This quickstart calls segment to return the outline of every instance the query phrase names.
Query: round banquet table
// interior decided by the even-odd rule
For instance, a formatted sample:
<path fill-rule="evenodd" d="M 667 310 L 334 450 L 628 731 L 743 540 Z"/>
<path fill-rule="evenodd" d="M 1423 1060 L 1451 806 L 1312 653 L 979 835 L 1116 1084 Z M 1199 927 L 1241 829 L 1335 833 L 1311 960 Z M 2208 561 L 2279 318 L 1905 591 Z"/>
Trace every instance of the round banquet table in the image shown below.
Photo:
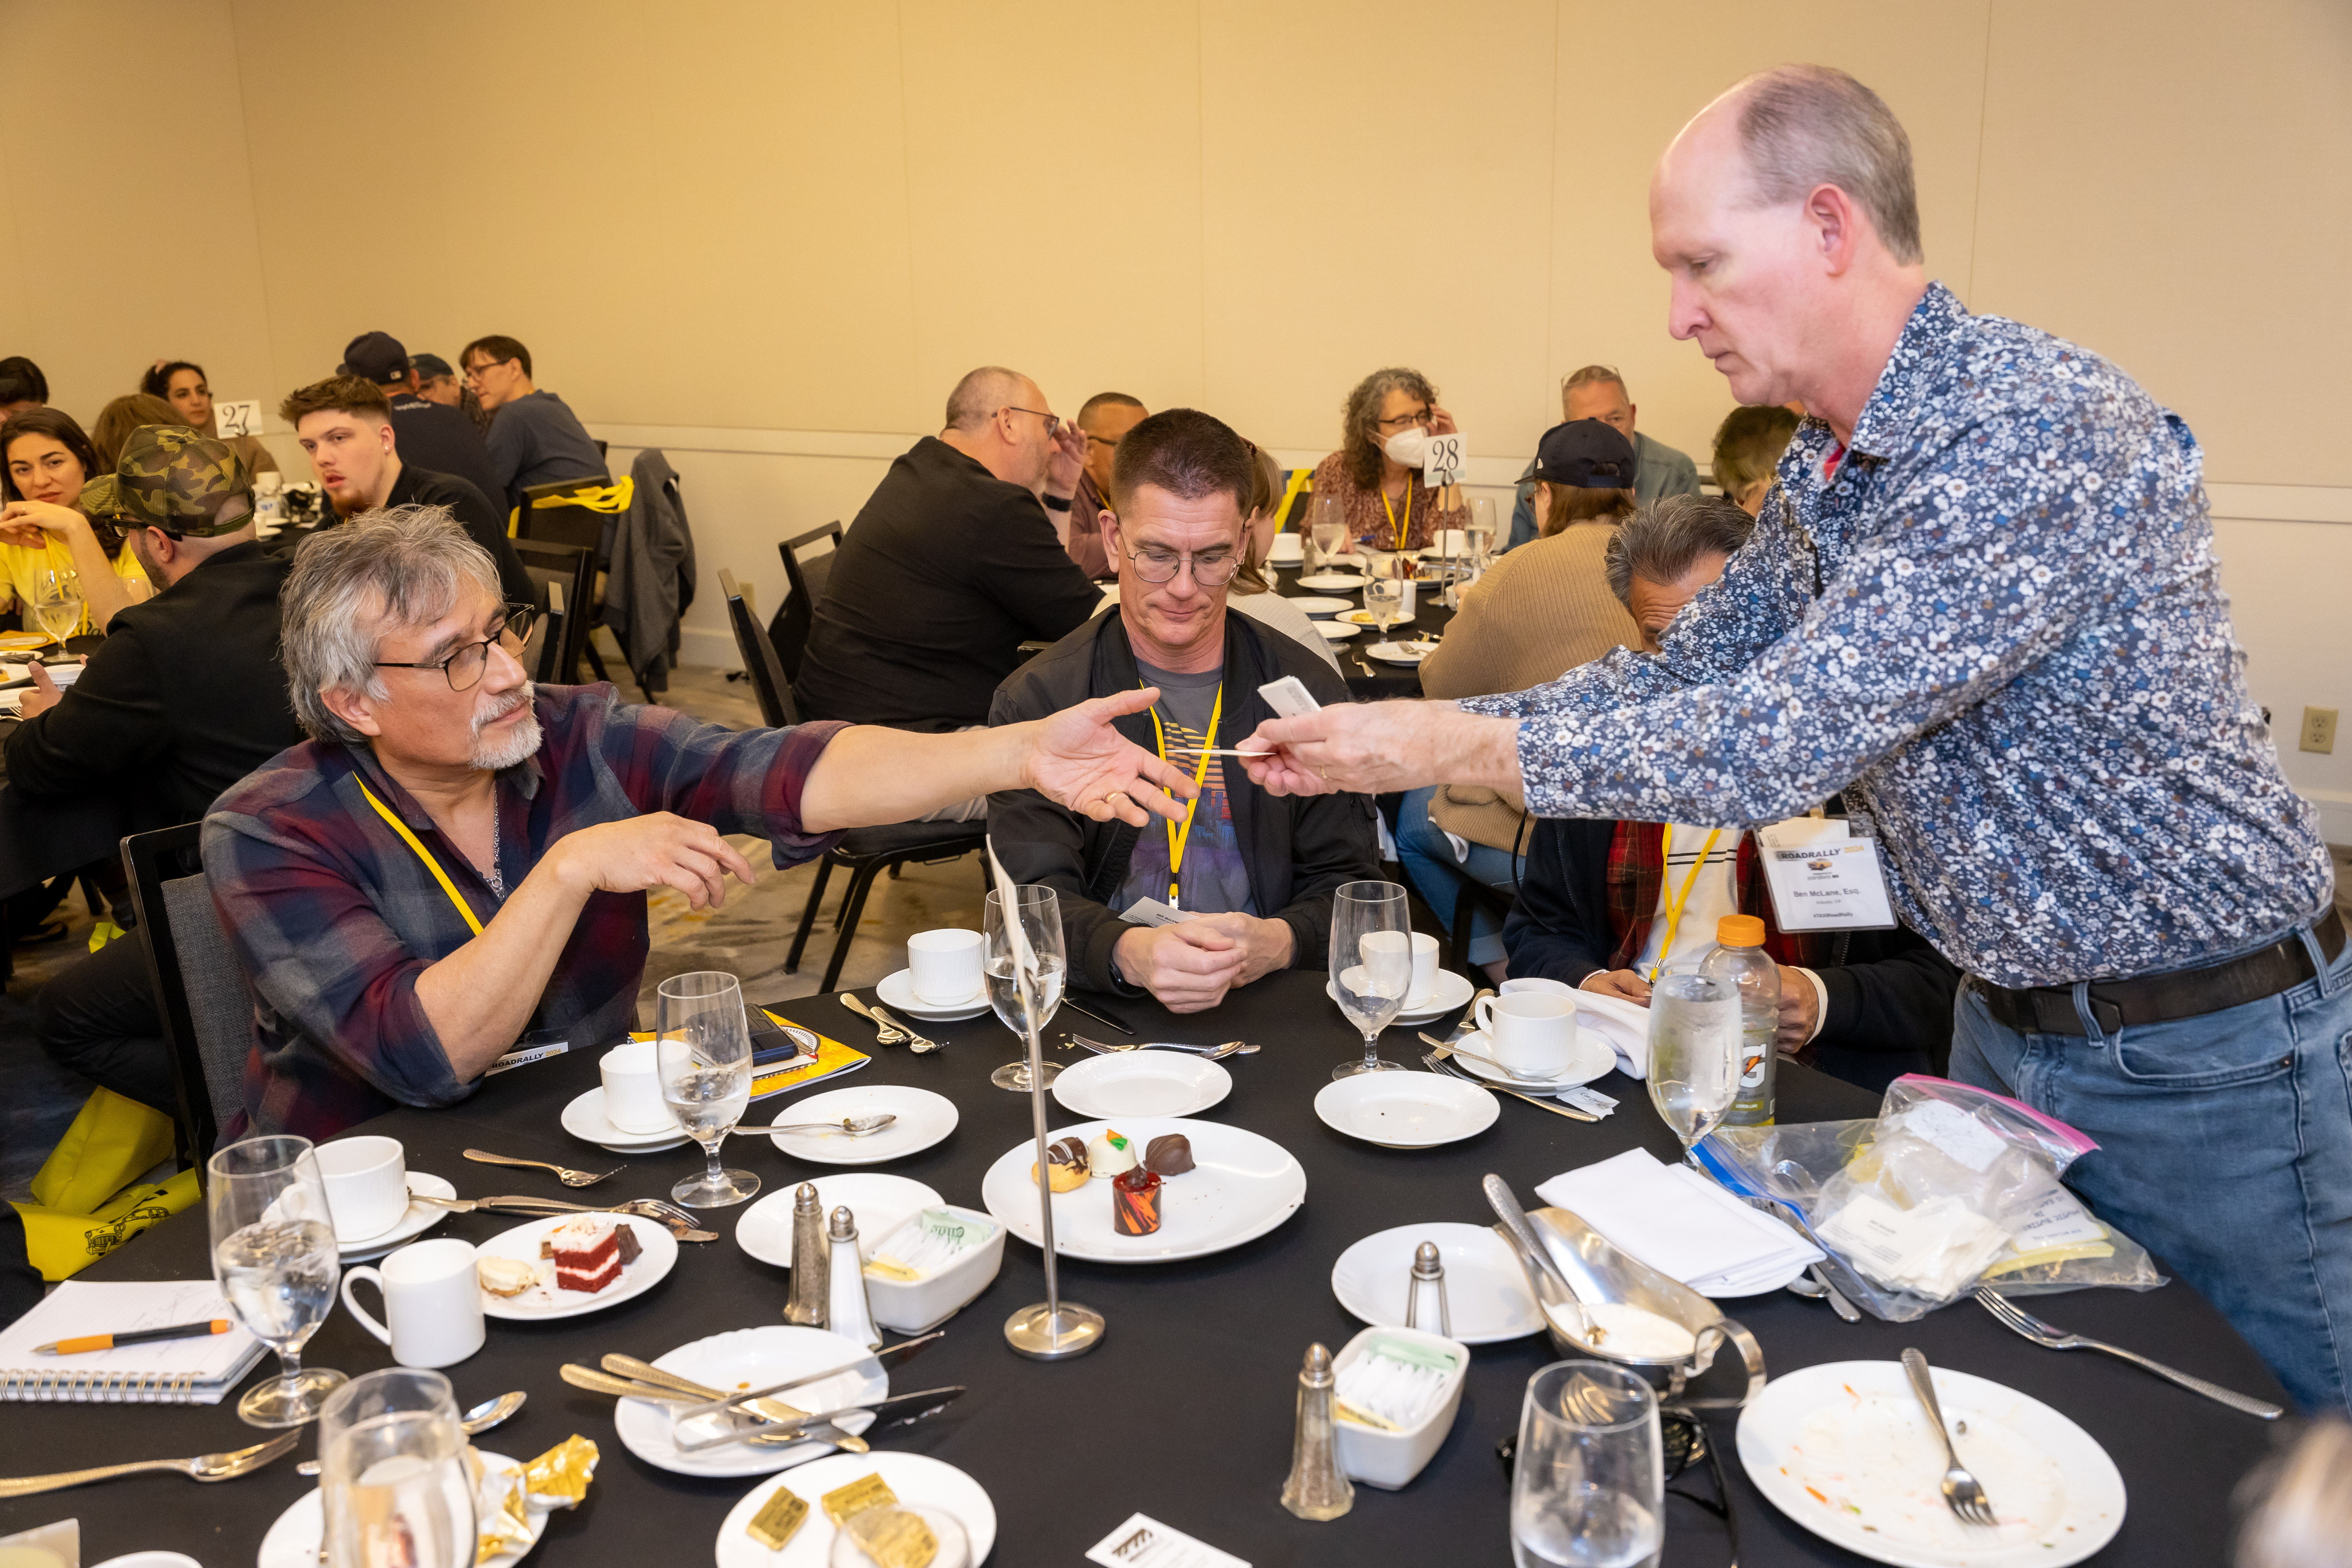
<path fill-rule="evenodd" d="M 1328 1524 L 1295 1520 L 1277 1503 L 1290 1453 L 1297 1371 L 1310 1342 L 1338 1348 L 1361 1327 L 1333 1299 L 1328 1274 L 1340 1251 L 1363 1236 L 1408 1222 L 1490 1222 L 1478 1180 L 1498 1172 L 1531 1206 L 1538 1182 L 1637 1145 L 1671 1160 L 1676 1147 L 1636 1082 L 1613 1075 L 1597 1084 L 1621 1105 L 1599 1124 L 1575 1123 L 1506 1099 L 1496 1123 L 1471 1140 L 1423 1152 L 1390 1152 L 1331 1131 L 1309 1103 L 1335 1064 L 1361 1047 L 1312 973 L 1291 972 L 1238 991 L 1216 1012 L 1175 1019 L 1147 1001 L 1108 1005 L 1150 1039 L 1256 1041 L 1260 1054 L 1227 1059 L 1234 1091 L 1202 1118 L 1251 1128 L 1295 1153 L 1308 1176 L 1306 1205 L 1270 1234 L 1209 1258 L 1141 1268 L 1064 1262 L 1065 1291 L 1108 1317 L 1108 1336 L 1091 1355 L 1051 1365 L 1016 1357 L 1001 1334 L 1009 1313 L 1044 1296 L 1040 1253 L 1009 1237 L 1001 1274 L 934 1344 L 892 1372 L 897 1389 L 968 1384 L 961 1403 L 883 1441 L 960 1466 L 989 1490 L 1001 1521 L 995 1564 L 1070 1564 L 1138 1510 L 1263 1568 L 1276 1565 L 1508 1563 L 1507 1480 L 1494 1445 L 1516 1426 L 1526 1381 L 1556 1355 L 1542 1335 L 1476 1348 L 1457 1421 L 1433 1463 L 1401 1492 L 1359 1487 L 1352 1512 Z M 732 1239 L 740 1207 L 710 1214 L 719 1241 L 685 1247 L 673 1273 L 646 1293 L 600 1312 L 540 1324 L 491 1320 L 486 1348 L 450 1371 L 461 1407 L 512 1388 L 530 1393 L 525 1412 L 483 1441 L 526 1458 L 578 1432 L 598 1443 L 603 1458 L 585 1504 L 555 1515 L 536 1561 L 561 1566 L 709 1563 L 722 1518 L 755 1481 L 688 1479 L 639 1462 L 615 1437 L 613 1401 L 564 1385 L 557 1367 L 617 1352 L 651 1359 L 697 1337 L 782 1320 L 789 1272 L 751 1259 Z M 2097 1563 L 2208 1565 L 2226 1560 L 2231 1485 L 2270 1449 L 2270 1429 L 2107 1357 L 2039 1350 L 1964 1302 L 1910 1325 L 1839 1322 L 1826 1306 L 1782 1291 L 1726 1304 L 1758 1336 L 1772 1374 L 1830 1360 L 1893 1358 L 1916 1344 L 1937 1365 L 1993 1378 L 2044 1400 L 2079 1423 L 2114 1457 L 2129 1491 L 2128 1517 Z M 184 1551 L 211 1568 L 247 1568 L 273 1520 L 311 1486 L 293 1468 L 316 1447 L 308 1436 L 294 1455 L 249 1478 L 209 1487 L 158 1473 L 0 1503 L 0 1534 L 78 1515 L 86 1563 L 146 1547 Z M 412 1169 L 446 1177 L 464 1197 L 511 1193 L 578 1197 L 547 1173 L 464 1162 L 465 1146 L 600 1170 L 623 1162 L 559 1129 L 560 1109 L 597 1080 L 595 1051 L 577 1050 L 489 1079 L 467 1102 L 441 1111 L 399 1110 L 360 1129 L 401 1138 Z M 991 1016 L 926 1027 L 946 1048 L 928 1056 L 876 1047 L 874 1028 L 827 996 L 776 1005 L 779 1014 L 874 1055 L 847 1081 L 926 1085 L 956 1100 L 961 1122 L 942 1143 L 877 1168 L 926 1181 L 952 1203 L 979 1207 L 982 1171 L 1030 1131 L 1028 1098 L 987 1084 L 1016 1043 Z M 262 1437 L 235 1416 L 232 1400 L 212 1406 L 7 1405 L 5 1471 L 17 1474 L 235 1448 Z M 2237 1389 L 2285 1402 L 2260 1359 L 2203 1300 L 2178 1280 L 2148 1294 L 2090 1290 L 2036 1301 L 2047 1317 Z M 1747 1565 L 1858 1562 L 1786 1520 L 1749 1487 L 1732 1453 L 1728 1411 L 1709 1422 L 1729 1478 Z M 197 1278 L 209 1268 L 202 1205 L 166 1220 L 87 1272 L 91 1279 Z M 1874 1097 L 1804 1068 L 1782 1067 L 1778 1107 L 1783 1121 L 1869 1116 Z M 1690 1503 L 1669 1500 L 1664 1562 L 1678 1568 L 1727 1561 L 1720 1524 Z M 313 1341 L 305 1361 L 355 1374 L 388 1364 L 388 1352 L 337 1309 Z M 702 1159 L 691 1145 L 635 1157 L 594 1195 L 659 1196 Z M 757 1172 L 767 1194 L 836 1168 L 802 1164 L 761 1138 L 730 1142 L 729 1162 Z M 454 1215 L 431 1233 L 482 1241 L 521 1218 Z M 1422 1046 L 1398 1027 L 1383 1054 L 1417 1064 Z M 1048 1035 L 1108 1033 L 1066 1008 Z M 756 1104 L 753 1120 L 775 1121 L 804 1090 Z M 1675 1485 L 1713 1491 L 1702 1468 Z M 1049 1126 L 1082 1121 L 1050 1103 Z"/>
<path fill-rule="evenodd" d="M 1339 662 L 1351 695 L 1359 701 L 1391 698 L 1419 699 L 1423 694 L 1418 668 L 1370 659 L 1359 646 L 1379 639 L 1377 630 L 1367 628 L 1356 637 L 1328 644 Z M 1391 633 L 1396 637 L 1433 637 L 1440 635 L 1457 612 L 1440 604 L 1444 584 L 1423 582 L 1416 588 L 1416 614 L 1412 622 L 1401 624 Z M 1275 591 L 1286 596 L 1349 597 L 1360 607 L 1361 594 L 1320 595 L 1297 584 L 1303 569 L 1296 563 L 1276 564 Z"/>

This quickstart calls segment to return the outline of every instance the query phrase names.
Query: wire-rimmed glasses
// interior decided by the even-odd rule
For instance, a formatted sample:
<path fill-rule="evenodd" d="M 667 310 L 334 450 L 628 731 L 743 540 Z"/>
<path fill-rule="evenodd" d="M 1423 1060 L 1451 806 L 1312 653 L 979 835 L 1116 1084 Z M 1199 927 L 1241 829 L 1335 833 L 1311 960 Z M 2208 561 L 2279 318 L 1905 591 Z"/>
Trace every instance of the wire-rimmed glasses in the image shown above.
<path fill-rule="evenodd" d="M 483 638 L 463 644 L 441 659 L 424 661 L 374 661 L 377 668 L 397 668 L 442 671 L 453 690 L 463 692 L 478 684 L 486 671 L 488 648 L 495 644 L 506 645 L 508 652 L 520 659 L 538 615 L 536 605 L 509 605 L 498 626 Z"/>
<path fill-rule="evenodd" d="M 1126 552 L 1139 581 L 1153 584 L 1171 582 L 1188 564 L 1195 584 L 1203 589 L 1223 586 L 1234 577 L 1241 563 L 1238 552 L 1222 545 L 1211 553 L 1173 552 L 1152 545 L 1139 550 Z"/>
<path fill-rule="evenodd" d="M 749 1106 L 753 1051 L 740 984 L 735 975 L 716 972 L 698 972 L 671 977 L 657 987 L 657 1069 L 665 1101 L 678 1122 L 705 1150 L 707 1171 L 677 1183 L 670 1194 L 679 1205 L 704 1208 L 727 1206 L 748 1200 L 761 1189 L 760 1178 L 747 1171 L 721 1168 L 720 1148 Z"/>
<path fill-rule="evenodd" d="M 328 1396 L 348 1380 L 341 1372 L 301 1366 L 301 1350 L 331 1311 L 340 1277 L 340 1254 L 324 1181 L 310 1141 L 286 1134 L 241 1141 L 218 1150 L 210 1159 L 205 1194 L 215 1278 L 237 1321 L 280 1356 L 281 1375 L 250 1388 L 236 1406 L 242 1420 L 264 1428 L 299 1426 L 318 1417 Z"/>
<path fill-rule="evenodd" d="M 1334 894 L 1328 962 L 1331 988 L 1342 1013 L 1364 1036 L 1364 1058 L 1341 1064 L 1332 1070 L 1335 1079 L 1370 1072 L 1405 1069 L 1403 1065 L 1378 1057 L 1378 1037 L 1402 1009 L 1411 986 L 1412 965 L 1411 924 L 1405 889 L 1382 880 L 1344 883 Z"/>

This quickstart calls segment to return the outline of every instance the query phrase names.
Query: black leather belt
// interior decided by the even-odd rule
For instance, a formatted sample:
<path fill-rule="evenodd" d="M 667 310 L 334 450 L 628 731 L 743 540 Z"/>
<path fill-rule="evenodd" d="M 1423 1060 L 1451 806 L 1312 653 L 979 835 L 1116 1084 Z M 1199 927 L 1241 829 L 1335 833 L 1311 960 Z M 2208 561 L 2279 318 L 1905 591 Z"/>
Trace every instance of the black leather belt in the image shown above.
<path fill-rule="evenodd" d="M 2201 1016 L 2271 996 L 2315 977 L 2309 952 L 2297 934 L 2270 946 L 2210 967 L 2090 984 L 2088 990 L 2091 1009 L 2104 1033 Z M 1984 998 L 1992 1019 L 2011 1030 L 2084 1037 L 2086 1033 L 2070 986 L 2010 989 L 1970 975 L 1969 982 Z M 2331 964 L 2345 946 L 2346 933 L 2339 911 L 2332 906 L 2312 927 L 2326 959 Z"/>

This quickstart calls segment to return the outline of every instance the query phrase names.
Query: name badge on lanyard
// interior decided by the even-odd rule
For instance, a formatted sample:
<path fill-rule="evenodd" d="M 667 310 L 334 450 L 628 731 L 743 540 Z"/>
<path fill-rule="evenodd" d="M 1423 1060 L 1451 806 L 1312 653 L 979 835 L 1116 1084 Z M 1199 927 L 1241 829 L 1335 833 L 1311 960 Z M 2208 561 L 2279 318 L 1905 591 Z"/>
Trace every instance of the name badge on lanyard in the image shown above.
<path fill-rule="evenodd" d="M 1800 817 L 1762 828 L 1756 837 L 1779 930 L 1789 932 L 1892 929 L 1896 923 L 1875 837 L 1844 818 Z"/>

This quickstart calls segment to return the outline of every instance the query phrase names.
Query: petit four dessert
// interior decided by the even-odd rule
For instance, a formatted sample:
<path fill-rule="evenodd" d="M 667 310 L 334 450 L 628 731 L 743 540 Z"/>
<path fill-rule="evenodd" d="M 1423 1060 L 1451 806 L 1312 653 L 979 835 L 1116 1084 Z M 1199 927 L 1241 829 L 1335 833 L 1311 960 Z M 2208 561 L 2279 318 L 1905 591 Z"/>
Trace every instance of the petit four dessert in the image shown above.
<path fill-rule="evenodd" d="M 641 1255 L 642 1247 L 630 1226 L 608 1215 L 583 1215 L 567 1222 L 549 1234 L 548 1242 L 556 1268 L 557 1288 L 587 1293 L 600 1292 L 618 1280 L 626 1264 Z"/>
<path fill-rule="evenodd" d="M 1089 1165 L 1087 1149 L 1080 1140 L 1074 1136 L 1063 1138 L 1047 1147 L 1047 1181 L 1051 1191 L 1057 1193 L 1071 1191 L 1086 1183 L 1089 1176 Z M 1032 1162 L 1030 1179 L 1034 1183 L 1037 1173 L 1035 1163 Z"/>
<path fill-rule="evenodd" d="M 1189 1138 L 1181 1134 L 1168 1134 L 1153 1138 L 1146 1147 L 1142 1163 L 1160 1177 L 1171 1177 L 1193 1171 L 1196 1167 Z"/>
<path fill-rule="evenodd" d="M 1138 1165 L 1123 1173 L 1112 1182 L 1112 1215 L 1116 1234 L 1139 1237 L 1155 1233 L 1160 1226 L 1161 1177 L 1146 1166 Z"/>
<path fill-rule="evenodd" d="M 1089 1171 L 1096 1177 L 1113 1178 L 1137 1166 L 1138 1157 L 1129 1139 L 1111 1128 L 1092 1141 L 1087 1150 Z"/>
<path fill-rule="evenodd" d="M 485 1255 L 478 1261 L 478 1276 L 482 1289 L 496 1296 L 506 1298 L 518 1295 L 540 1282 L 538 1271 L 530 1263 L 521 1259 Z"/>
<path fill-rule="evenodd" d="M 851 1516 L 868 1508 L 898 1506 L 898 1498 L 878 1474 L 871 1473 L 822 1495 L 820 1501 L 824 1510 L 837 1527 L 845 1523 Z"/>
<path fill-rule="evenodd" d="M 901 1507 L 877 1507 L 855 1513 L 842 1528 L 871 1562 L 884 1568 L 929 1568 L 940 1553 L 939 1538 L 919 1512 Z"/>
<path fill-rule="evenodd" d="M 779 1486 L 746 1526 L 747 1534 L 770 1552 L 782 1552 L 801 1527 L 811 1511 L 808 1504 L 787 1488 Z"/>

